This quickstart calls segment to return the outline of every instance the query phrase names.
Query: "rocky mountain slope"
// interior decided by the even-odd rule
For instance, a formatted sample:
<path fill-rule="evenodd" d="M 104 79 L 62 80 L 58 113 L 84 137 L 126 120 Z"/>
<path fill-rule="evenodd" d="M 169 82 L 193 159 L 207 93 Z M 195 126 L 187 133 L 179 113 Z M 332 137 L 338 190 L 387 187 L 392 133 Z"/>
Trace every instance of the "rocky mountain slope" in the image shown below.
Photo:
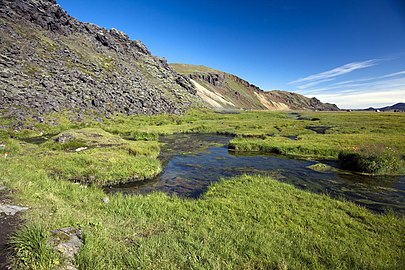
<path fill-rule="evenodd" d="M 97 114 L 108 115 L 118 112 L 128 114 L 179 113 L 192 106 L 201 106 L 201 101 L 196 94 L 196 90 L 190 80 L 180 75 L 169 66 L 165 60 L 151 55 L 147 48 L 139 41 L 130 40 L 126 34 L 115 29 L 108 30 L 89 23 L 83 23 L 70 16 L 53 0 L 0 0 L 0 114 L 23 118 L 29 115 L 39 118 L 43 114 L 68 110 L 79 115 L 84 112 L 93 112 Z"/>
<path fill-rule="evenodd" d="M 308 110 L 335 111 L 340 109 L 336 105 L 322 102 L 315 98 L 309 98 L 299 94 L 285 91 L 274 90 L 272 91 L 264 91 L 258 87 L 234 75 L 203 66 L 199 66 L 183 64 L 171 64 L 172 67 L 179 73 L 189 78 L 195 86 L 197 90 L 197 94 L 211 107 L 220 109 L 241 108 L 245 109 L 282 110 Z"/>

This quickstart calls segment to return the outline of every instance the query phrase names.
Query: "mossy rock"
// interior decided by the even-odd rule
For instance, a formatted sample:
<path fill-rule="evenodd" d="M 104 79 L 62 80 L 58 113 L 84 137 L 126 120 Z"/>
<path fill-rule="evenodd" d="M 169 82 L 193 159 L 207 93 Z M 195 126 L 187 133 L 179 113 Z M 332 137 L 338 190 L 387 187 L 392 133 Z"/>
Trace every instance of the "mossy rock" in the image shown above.
<path fill-rule="evenodd" d="M 314 164 L 306 167 L 308 168 L 315 171 L 320 172 L 332 171 L 334 169 L 330 166 L 322 163 L 318 163 Z"/>

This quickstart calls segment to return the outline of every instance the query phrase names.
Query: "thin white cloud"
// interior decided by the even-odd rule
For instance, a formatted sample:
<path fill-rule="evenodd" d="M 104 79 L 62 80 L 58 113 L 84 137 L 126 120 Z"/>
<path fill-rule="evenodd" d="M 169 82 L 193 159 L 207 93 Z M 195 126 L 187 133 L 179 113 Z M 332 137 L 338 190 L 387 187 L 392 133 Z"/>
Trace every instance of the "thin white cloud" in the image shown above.
<path fill-rule="evenodd" d="M 363 91 L 348 93 L 339 93 L 319 95 L 317 96 L 320 100 L 324 102 L 328 102 L 337 104 L 341 108 L 350 108 L 352 109 L 367 108 L 371 106 L 376 108 L 381 107 L 388 105 L 392 105 L 399 102 L 405 102 L 405 86 L 396 89 L 388 90 L 382 90 L 374 92 L 363 92 Z"/>
<path fill-rule="evenodd" d="M 313 82 L 308 83 L 303 85 L 297 86 L 299 89 L 304 89 L 309 88 L 313 86 L 317 85 L 324 82 L 333 81 L 334 79 L 332 78 L 330 79 L 326 79 L 320 80 Z"/>
<path fill-rule="evenodd" d="M 405 87 L 405 77 L 391 78 L 394 76 L 380 76 L 381 79 L 373 81 L 368 80 L 364 82 L 354 83 L 349 83 L 340 85 L 336 84 L 330 86 L 326 86 L 321 88 L 311 89 L 309 91 L 301 92 L 305 95 L 319 95 L 329 91 L 338 92 L 353 90 L 360 91 L 358 90 L 365 91 L 375 91 L 383 89 L 388 90 L 394 88 L 401 87 Z M 365 81 L 363 80 L 354 80 L 357 81 Z"/>
<path fill-rule="evenodd" d="M 381 107 L 388 105 L 392 105 L 399 102 L 405 102 L 405 76 L 404 78 L 405 72 L 400 72 L 392 73 L 376 77 L 377 80 L 372 81 L 356 80 L 358 81 L 364 81 L 360 83 L 349 83 L 342 85 L 337 85 L 315 89 L 310 91 L 306 91 L 305 95 L 310 96 L 315 96 L 323 102 L 328 102 L 336 104 L 341 108 L 356 108 Z"/>
<path fill-rule="evenodd" d="M 371 67 L 384 63 L 390 59 L 385 58 L 383 59 L 375 59 L 358 62 L 352 62 L 330 70 L 298 79 L 289 83 L 301 91 L 298 92 L 307 96 L 315 96 L 323 102 L 328 102 L 337 104 L 341 108 L 366 108 L 371 106 L 376 107 L 381 107 L 394 104 L 400 102 L 405 102 L 405 70 L 401 70 L 387 74 L 383 74 L 371 77 L 356 78 L 349 80 L 341 80 L 348 74 L 354 71 Z"/>
<path fill-rule="evenodd" d="M 391 73 L 383 76 L 381 76 L 385 78 L 389 77 L 392 77 L 401 75 L 405 75 L 405 71 L 401 71 L 399 72 Z"/>
<path fill-rule="evenodd" d="M 339 67 L 334 68 L 334 69 L 316 74 L 290 82 L 289 84 L 298 85 L 298 84 L 311 82 L 317 84 L 316 82 L 321 83 L 322 80 L 334 78 L 354 71 L 359 69 L 363 69 L 369 67 L 375 66 L 379 60 L 375 59 L 371 59 L 373 60 L 368 60 L 360 62 L 355 62 L 349 63 Z"/>
<path fill-rule="evenodd" d="M 358 82 L 363 82 L 376 80 L 386 78 L 401 76 L 405 76 L 405 71 L 399 71 L 401 72 L 397 72 L 384 75 L 375 77 L 364 78 L 360 79 L 353 80 L 349 80 L 335 83 L 334 85 L 343 85 Z"/>

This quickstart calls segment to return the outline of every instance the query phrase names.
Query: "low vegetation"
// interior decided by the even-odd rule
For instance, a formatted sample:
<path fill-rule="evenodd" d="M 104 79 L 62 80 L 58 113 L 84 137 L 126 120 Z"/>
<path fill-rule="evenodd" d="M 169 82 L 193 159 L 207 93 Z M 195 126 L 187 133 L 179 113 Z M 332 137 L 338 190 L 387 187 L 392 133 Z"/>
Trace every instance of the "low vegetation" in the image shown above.
<path fill-rule="evenodd" d="M 24 215 L 29 224 L 37 224 L 47 230 L 69 226 L 81 227 L 85 234 L 85 244 L 77 258 L 79 269 L 231 269 L 235 268 L 260 269 L 401 269 L 404 256 L 404 219 L 391 215 L 376 215 L 351 203 L 334 200 L 327 197 L 298 190 L 293 187 L 265 177 L 246 176 L 227 180 L 215 185 L 199 200 L 186 200 L 159 193 L 143 196 L 133 196 L 111 195 L 109 204 L 102 203 L 103 192 L 97 188 L 88 188 L 52 178 L 43 171 L 34 172 L 8 163 L 7 168 L 1 168 L 5 173 L 8 184 L 18 191 L 17 197 L 33 208 Z M 39 233 L 35 231 L 29 241 L 23 242 L 18 250 L 30 250 L 31 246 L 40 246 L 44 251 L 32 253 L 30 259 L 33 265 L 59 264 L 41 245 L 43 238 L 35 236 Z M 27 257 L 15 256 L 15 264 L 23 265 Z M 29 171 L 28 178 L 20 178 L 21 173 L 26 176 Z M 20 233 L 25 235 L 25 229 Z"/>
<path fill-rule="evenodd" d="M 62 263 L 60 256 L 52 249 L 49 243 L 49 232 L 44 227 L 40 227 L 37 225 L 28 225 L 30 226 L 23 227 L 10 239 L 11 253 L 17 258 L 14 262 L 13 268 L 18 269 L 50 269 L 54 268 Z"/>
<path fill-rule="evenodd" d="M 349 169 L 376 174 L 396 174 L 403 170 L 405 114 L 339 113 L 303 113 L 304 120 L 297 120 L 295 116 L 280 112 L 244 112 L 237 114 L 193 111 L 184 116 L 167 115 L 151 116 L 118 116 L 98 122 L 90 119 L 77 124 L 60 116 L 60 126 L 30 123 L 31 129 L 16 131 L 12 128 L 2 130 L 0 154 L 9 156 L 0 159 L 0 185 L 5 185 L 14 190 L 13 196 L 17 203 L 31 207 L 23 216 L 25 224 L 10 242 L 14 265 L 19 269 L 50 269 L 59 267 L 61 260 L 47 245 L 48 232 L 57 228 L 74 227 L 83 229 L 85 243 L 76 259 L 79 269 L 401 269 L 405 266 L 404 218 L 393 214 L 378 215 L 354 204 L 299 190 L 289 185 L 278 182 L 268 177 L 246 176 L 224 180 L 210 187 L 207 193 L 197 200 L 188 200 L 159 193 L 132 196 L 110 195 L 108 204 L 102 200 L 106 195 L 99 186 L 130 180 L 139 180 L 152 177 L 161 171 L 158 136 L 162 134 L 198 132 L 235 135 L 230 146 L 236 151 L 263 151 L 310 158 L 348 159 L 354 153 L 359 155 L 348 162 Z M 359 160 L 370 161 L 372 156 L 379 158 L 365 169 L 351 167 Z M 323 135 L 306 128 L 310 126 L 331 126 Z M 0 119 L 5 126 L 11 123 L 6 119 Z"/>
<path fill-rule="evenodd" d="M 402 156 L 394 150 L 389 147 L 385 147 L 376 148 L 371 147 L 371 148 L 360 149 L 356 149 L 353 151 L 344 151 L 340 152 L 338 157 L 342 168 L 348 170 L 359 172 L 374 174 L 405 174 L 405 164 Z"/>
<path fill-rule="evenodd" d="M 103 185 L 120 183 L 128 181 L 143 180 L 147 178 L 151 178 L 156 175 L 161 171 L 161 164 L 157 159 L 160 149 L 157 141 L 131 141 L 123 139 L 119 135 L 114 135 L 97 128 L 85 128 L 74 130 L 70 129 L 52 137 L 40 144 L 20 143 L 16 140 L 9 139 L 4 142 L 6 146 L 1 151 L 5 152 L 8 151 L 12 156 L 14 161 L 24 164 L 33 168 L 43 168 L 49 175 L 63 180 L 67 180 L 89 184 Z"/>

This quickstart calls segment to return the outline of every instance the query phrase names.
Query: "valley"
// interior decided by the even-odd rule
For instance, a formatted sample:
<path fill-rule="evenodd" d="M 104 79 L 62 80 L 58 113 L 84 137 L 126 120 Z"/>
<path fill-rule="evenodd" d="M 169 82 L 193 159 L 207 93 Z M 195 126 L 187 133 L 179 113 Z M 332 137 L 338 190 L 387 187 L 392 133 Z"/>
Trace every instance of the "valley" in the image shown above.
<path fill-rule="evenodd" d="M 0 269 L 87 269 L 279 269 L 405 269 L 405 116 L 403 99 L 394 105 L 361 110 L 341 109 L 336 105 L 290 91 L 276 90 L 266 91 L 238 76 L 205 66 L 168 62 L 165 58 L 155 56 L 140 40 L 133 40 L 124 32 L 81 21 L 68 14 L 55 0 L 0 0 Z M 272 67 L 274 72 L 288 72 L 286 86 L 304 91 L 307 87 L 331 83 L 330 87 L 316 89 L 327 99 L 337 95 L 329 91 L 339 87 L 360 86 L 362 81 L 377 87 L 383 85 L 369 82 L 389 78 L 400 84 L 403 71 L 367 78 L 353 78 L 348 81 L 333 81 L 339 76 L 389 61 L 373 60 L 351 63 L 322 72 L 327 59 L 322 59 L 322 67 L 310 76 L 313 59 L 304 63 L 299 77 L 295 67 L 286 65 L 286 58 L 274 63 L 256 55 L 256 59 Z M 168 33 L 174 29 L 177 36 L 192 35 L 195 30 L 181 31 L 183 22 L 170 26 L 162 36 L 142 30 L 156 22 L 156 32 L 165 28 L 167 17 L 158 14 L 129 29 L 158 39 L 157 43 L 167 45 L 170 51 L 182 51 L 180 42 L 175 46 L 165 42 L 172 37 Z M 199 42 L 199 53 L 209 60 L 216 60 L 214 49 L 206 53 Z M 141 6 L 132 6 L 130 17 L 135 19 L 144 14 Z M 112 7 L 101 19 L 125 18 L 112 13 Z M 252 63 L 255 50 L 252 46 L 245 61 Z M 360 95 L 356 89 L 344 89 L 342 93 Z M 140 4 L 127 0 L 122 6 Z M 102 0 L 91 5 L 102 8 Z M 97 10 L 89 9 L 86 13 L 95 14 Z M 381 94 L 372 92 L 371 99 Z M 166 6 L 165 1 L 155 7 Z"/>

